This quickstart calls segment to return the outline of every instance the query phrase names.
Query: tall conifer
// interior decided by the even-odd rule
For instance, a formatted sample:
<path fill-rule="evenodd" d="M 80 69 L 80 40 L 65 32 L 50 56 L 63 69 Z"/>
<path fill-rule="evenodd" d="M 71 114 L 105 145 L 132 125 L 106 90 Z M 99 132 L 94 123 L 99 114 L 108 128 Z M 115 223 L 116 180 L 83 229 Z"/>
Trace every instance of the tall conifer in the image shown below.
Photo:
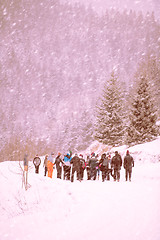
<path fill-rule="evenodd" d="M 157 114 L 153 98 L 154 93 L 150 91 L 152 88 L 148 78 L 144 71 L 140 78 L 139 79 L 138 86 L 132 102 L 129 116 L 130 122 L 128 128 L 128 133 L 127 142 L 130 144 L 136 144 L 145 142 L 150 141 L 155 138 L 158 134 L 158 130 L 156 125 L 157 115 Z"/>
<path fill-rule="evenodd" d="M 123 114 L 122 110 L 123 108 L 123 104 L 121 96 L 120 87 L 118 86 L 118 82 L 117 78 L 113 72 L 111 75 L 110 81 L 105 84 L 102 96 L 100 99 L 100 103 L 97 107 L 97 119 L 95 129 L 95 139 L 105 144 L 114 146 L 121 145 L 123 142 L 124 136 L 124 132 L 125 128 L 124 127 Z"/>

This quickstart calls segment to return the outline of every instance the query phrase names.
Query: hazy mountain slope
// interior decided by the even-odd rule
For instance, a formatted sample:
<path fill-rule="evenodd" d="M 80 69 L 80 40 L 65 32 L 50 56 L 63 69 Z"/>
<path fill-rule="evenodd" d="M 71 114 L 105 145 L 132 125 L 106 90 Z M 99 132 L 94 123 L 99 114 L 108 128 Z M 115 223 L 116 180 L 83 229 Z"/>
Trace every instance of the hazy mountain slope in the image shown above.
<path fill-rule="evenodd" d="M 64 1 L 72 3 L 77 3 L 75 2 L 83 3 L 86 5 L 92 5 L 94 9 L 100 13 L 105 11 L 106 8 L 116 8 L 120 10 L 124 10 L 125 9 L 129 10 L 131 9 L 137 11 L 141 11 L 144 13 L 155 11 L 155 15 L 160 21 L 160 1 L 158 0 L 62 0 L 60 1 Z"/>

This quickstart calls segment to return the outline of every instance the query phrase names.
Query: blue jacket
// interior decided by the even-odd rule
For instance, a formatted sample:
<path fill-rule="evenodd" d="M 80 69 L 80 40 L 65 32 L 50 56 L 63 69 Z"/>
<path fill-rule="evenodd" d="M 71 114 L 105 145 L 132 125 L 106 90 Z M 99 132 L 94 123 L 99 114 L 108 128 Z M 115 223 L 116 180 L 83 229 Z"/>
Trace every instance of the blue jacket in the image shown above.
<path fill-rule="evenodd" d="M 68 153 L 64 158 L 64 162 L 70 162 L 72 158 Z"/>

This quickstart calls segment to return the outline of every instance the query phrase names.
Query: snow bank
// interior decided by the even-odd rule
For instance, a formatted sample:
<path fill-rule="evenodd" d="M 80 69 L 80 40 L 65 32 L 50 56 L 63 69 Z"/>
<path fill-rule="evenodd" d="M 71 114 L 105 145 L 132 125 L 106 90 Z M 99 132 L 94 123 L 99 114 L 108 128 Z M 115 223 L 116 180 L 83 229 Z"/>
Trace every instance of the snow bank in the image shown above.
<path fill-rule="evenodd" d="M 159 162 L 160 162 L 160 137 L 157 138 L 157 139 L 151 142 L 146 143 L 137 145 L 130 148 L 129 149 L 133 156 L 135 160 L 135 161 L 150 162 L 154 162 L 152 163 Z"/>
<path fill-rule="evenodd" d="M 61 180 L 56 178 L 56 170 L 54 170 L 52 179 L 44 176 L 44 171 L 43 164 L 40 165 L 40 174 L 35 174 L 33 164 L 30 162 L 28 177 L 29 187 L 27 191 L 22 186 L 22 173 L 18 162 L 6 162 L 0 163 L 0 191 L 1 195 L 0 200 L 0 240 L 31 240 L 35 239 L 40 240 L 52 239 L 57 240 L 80 240 L 84 239 L 89 240 L 95 240 L 99 239 L 104 240 L 108 239 L 117 240 L 124 240 L 128 239 L 135 240 L 160 240 L 160 206 L 159 202 L 160 196 L 160 162 L 153 163 L 147 154 L 154 154 L 159 157 L 158 149 L 160 138 L 150 143 L 138 145 L 129 149 L 136 159 L 138 161 L 133 169 L 132 182 L 126 182 L 124 168 L 121 169 L 121 177 L 120 182 L 114 182 L 112 178 L 108 181 L 102 182 L 101 174 L 99 180 L 93 181 L 87 181 L 86 171 L 83 182 L 77 181 L 73 182 Z M 126 146 L 123 146 L 119 151 L 125 154 Z M 142 158 L 141 165 L 139 160 L 140 156 Z"/>
<path fill-rule="evenodd" d="M 114 152 L 117 151 L 124 157 L 126 153 L 126 149 L 127 151 L 128 149 L 134 158 L 135 162 L 139 162 L 137 161 L 144 162 L 159 162 L 160 160 L 160 137 L 157 138 L 157 139 L 151 142 L 146 143 L 142 144 L 139 144 L 129 148 L 125 145 L 119 147 L 115 147 L 111 148 L 111 146 L 108 146 L 98 142 L 99 141 L 95 141 L 85 150 L 86 155 L 92 153 L 90 152 L 95 152 L 95 153 L 100 155 L 105 152 L 110 152 L 113 157 Z"/>

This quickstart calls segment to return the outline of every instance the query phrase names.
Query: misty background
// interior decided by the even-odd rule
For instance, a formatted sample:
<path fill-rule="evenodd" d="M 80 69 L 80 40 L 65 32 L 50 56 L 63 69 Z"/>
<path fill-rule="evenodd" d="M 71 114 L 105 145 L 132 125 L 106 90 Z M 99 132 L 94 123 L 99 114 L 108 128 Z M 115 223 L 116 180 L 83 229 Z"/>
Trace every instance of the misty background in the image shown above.
<path fill-rule="evenodd" d="M 6 157 L 6 153 L 12 159 L 21 147 L 25 145 L 25 150 L 44 155 L 48 151 L 60 151 L 64 153 L 70 149 L 77 151 L 85 150 L 93 140 L 94 125 L 96 117 L 96 105 L 106 82 L 113 70 L 116 72 L 122 88 L 124 98 L 127 104 L 134 81 L 134 77 L 140 63 L 144 61 L 149 57 L 153 57 L 158 65 L 157 80 L 153 83 L 157 92 L 157 106 L 160 107 L 160 37 L 160 1 L 87 1 L 83 1 L 33 0 L 24 0 L 4 1 L 0 0 L 0 108 L 0 146 L 1 156 Z"/>

